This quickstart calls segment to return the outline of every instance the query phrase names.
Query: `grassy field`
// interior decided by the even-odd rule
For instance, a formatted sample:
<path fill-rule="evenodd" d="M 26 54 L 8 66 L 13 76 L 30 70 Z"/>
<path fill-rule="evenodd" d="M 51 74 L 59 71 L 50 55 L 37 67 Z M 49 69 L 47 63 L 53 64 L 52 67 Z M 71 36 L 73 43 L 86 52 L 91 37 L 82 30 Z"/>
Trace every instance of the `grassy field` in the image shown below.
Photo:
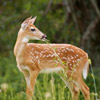
<path fill-rule="evenodd" d="M 16 66 L 16 62 L 12 52 L 9 52 L 9 56 L 7 57 L 0 57 L 0 100 L 26 100 L 25 85 L 26 85 L 23 74 L 20 72 L 19 71 Z M 70 92 L 63 81 L 61 79 L 58 74 L 54 73 L 52 74 L 39 74 L 39 75 L 36 82 L 35 88 L 35 92 L 33 98 L 33 100 L 71 100 L 71 94 Z M 95 90 L 94 88 L 94 84 L 93 77 L 90 70 L 88 77 L 85 81 L 86 83 L 90 88 L 91 96 L 91 100 L 96 100 L 95 97 L 96 94 L 94 94 Z M 99 79 L 100 73 L 100 69 L 96 69 L 98 70 L 94 70 L 95 77 L 96 81 L 97 90 L 97 94 L 98 94 L 97 98 L 100 99 L 100 77 Z M 84 99 L 81 93 L 80 94 L 79 100 L 84 100 Z"/>

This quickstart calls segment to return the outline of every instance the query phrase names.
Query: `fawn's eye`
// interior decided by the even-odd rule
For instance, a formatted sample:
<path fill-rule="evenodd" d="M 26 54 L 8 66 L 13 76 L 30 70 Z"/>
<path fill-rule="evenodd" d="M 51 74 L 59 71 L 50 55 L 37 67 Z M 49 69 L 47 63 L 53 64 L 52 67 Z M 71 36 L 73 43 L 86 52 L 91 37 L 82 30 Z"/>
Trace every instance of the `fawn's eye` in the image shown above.
<path fill-rule="evenodd" d="M 36 31 L 33 27 L 31 30 L 32 31 Z"/>

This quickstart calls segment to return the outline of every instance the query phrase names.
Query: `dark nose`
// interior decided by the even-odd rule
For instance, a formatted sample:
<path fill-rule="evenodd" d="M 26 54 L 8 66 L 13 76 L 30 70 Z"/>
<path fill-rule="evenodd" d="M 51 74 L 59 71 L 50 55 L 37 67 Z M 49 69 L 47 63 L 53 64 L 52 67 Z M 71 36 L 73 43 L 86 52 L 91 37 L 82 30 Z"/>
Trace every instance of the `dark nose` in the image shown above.
<path fill-rule="evenodd" d="M 48 36 L 44 35 L 43 34 L 42 39 L 47 39 L 47 37 Z"/>

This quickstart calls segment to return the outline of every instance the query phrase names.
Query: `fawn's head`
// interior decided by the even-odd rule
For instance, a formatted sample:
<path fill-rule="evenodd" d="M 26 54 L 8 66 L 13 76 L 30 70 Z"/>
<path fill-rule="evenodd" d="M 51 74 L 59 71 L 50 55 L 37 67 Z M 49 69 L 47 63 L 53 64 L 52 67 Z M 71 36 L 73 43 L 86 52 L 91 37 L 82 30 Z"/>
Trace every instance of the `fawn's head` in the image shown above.
<path fill-rule="evenodd" d="M 36 19 L 36 17 L 33 18 L 31 17 L 27 18 L 21 25 L 21 33 L 23 34 L 20 34 L 24 37 L 24 41 L 31 40 L 44 40 L 42 41 L 46 40 L 47 36 L 43 33 L 37 28 L 36 27 L 34 24 L 34 23 Z"/>

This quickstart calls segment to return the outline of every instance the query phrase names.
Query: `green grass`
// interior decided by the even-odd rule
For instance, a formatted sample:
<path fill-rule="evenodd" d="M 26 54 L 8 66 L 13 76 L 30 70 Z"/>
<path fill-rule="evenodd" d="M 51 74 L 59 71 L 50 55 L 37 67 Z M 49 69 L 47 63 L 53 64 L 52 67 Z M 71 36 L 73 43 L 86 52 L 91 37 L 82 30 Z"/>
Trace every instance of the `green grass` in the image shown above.
<path fill-rule="evenodd" d="M 26 85 L 23 74 L 18 70 L 16 66 L 16 62 L 14 56 L 13 57 L 12 52 L 10 52 L 8 57 L 0 57 L 0 100 L 27 100 L 26 97 L 25 89 Z M 33 100 L 71 100 L 71 94 L 69 90 L 66 86 L 64 82 L 60 79 L 59 75 L 55 73 L 51 74 L 39 74 L 39 75 L 36 82 L 34 96 L 33 95 Z M 95 92 L 94 88 L 93 77 L 92 78 L 91 73 L 90 71 L 88 77 L 85 81 L 88 86 L 89 86 L 91 94 L 91 100 L 95 100 L 95 96 L 94 92 Z M 100 69 L 96 69 L 98 70 L 94 70 L 94 71 L 96 82 L 98 97 L 98 99 L 100 99 L 100 95 L 99 97 L 100 91 L 100 84 L 99 86 L 100 80 Z M 80 92 L 79 100 L 84 100 L 84 99 L 81 93 Z"/>

